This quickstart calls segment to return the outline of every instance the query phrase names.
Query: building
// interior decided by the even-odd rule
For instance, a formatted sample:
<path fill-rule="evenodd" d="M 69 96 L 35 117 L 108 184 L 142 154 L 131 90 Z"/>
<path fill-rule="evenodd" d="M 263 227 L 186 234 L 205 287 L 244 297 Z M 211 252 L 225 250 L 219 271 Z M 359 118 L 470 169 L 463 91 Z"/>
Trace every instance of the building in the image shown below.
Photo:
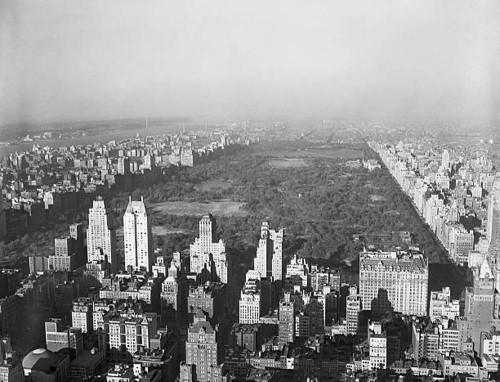
<path fill-rule="evenodd" d="M 146 208 L 142 196 L 140 201 L 133 201 L 129 197 L 129 203 L 123 217 L 125 264 L 126 270 L 141 271 L 145 271 L 150 272 L 153 263 L 152 236 L 151 226 L 148 223 L 148 218 Z"/>
<path fill-rule="evenodd" d="M 4 336 L 8 335 L 11 336 L 14 334 L 17 324 L 17 313 L 19 306 L 20 302 L 20 298 L 16 295 L 11 295 L 11 296 L 0 298 L 0 335 Z"/>
<path fill-rule="evenodd" d="M 387 338 L 386 334 L 382 331 L 382 324 L 379 322 L 370 322 L 368 326 L 368 334 L 369 354 L 369 358 L 370 370 L 386 369 L 387 365 Z"/>
<path fill-rule="evenodd" d="M 241 292 L 239 303 L 239 324 L 254 324 L 259 322 L 259 319 L 263 311 L 262 306 L 261 295 L 260 280 L 251 278 L 246 281 L 244 286 Z"/>
<path fill-rule="evenodd" d="M 459 331 L 456 324 L 452 321 L 450 322 L 446 320 L 442 322 L 434 322 L 424 319 L 422 320 L 417 320 L 412 323 L 412 340 L 413 356 L 415 360 L 419 360 L 424 359 L 437 361 L 440 355 L 447 352 L 460 350 Z"/>
<path fill-rule="evenodd" d="M 24 372 L 20 361 L 17 357 L 13 357 L 14 353 L 11 344 L 10 337 L 5 337 L 0 339 L 0 382 L 7 382 L 24 381 Z"/>
<path fill-rule="evenodd" d="M 432 321 L 439 320 L 443 321 L 444 318 L 453 320 L 460 315 L 460 307 L 459 300 L 451 300 L 451 293 L 449 287 L 443 287 L 441 291 L 431 291 L 430 295 L 429 312 L 429 316 Z"/>
<path fill-rule="evenodd" d="M 87 230 L 87 256 L 89 262 L 105 260 L 110 264 L 112 273 L 115 273 L 118 269 L 116 247 L 116 233 L 113 222 L 112 211 L 105 206 L 105 203 L 102 197 L 98 197 L 93 203 L 93 207 L 89 209 L 89 224 Z"/>
<path fill-rule="evenodd" d="M 77 299 L 73 301 L 72 314 L 72 327 L 81 329 L 82 333 L 89 333 L 93 332 L 93 324 L 92 320 L 93 314 L 93 303 L 91 299 L 82 297 Z"/>
<path fill-rule="evenodd" d="M 360 286 L 359 286 L 363 309 L 372 311 L 372 304 L 385 307 L 388 305 L 394 311 L 409 315 L 416 315 L 423 316 L 427 315 L 428 268 L 428 260 L 423 254 L 412 251 L 406 252 L 360 252 L 359 278 Z"/>
<path fill-rule="evenodd" d="M 151 339 L 155 337 L 158 331 L 158 317 L 156 313 L 144 313 L 128 316 L 115 315 L 109 318 L 105 324 L 109 338 L 109 345 L 110 349 L 119 351 L 124 349 L 131 357 L 141 346 L 151 350 Z"/>
<path fill-rule="evenodd" d="M 95 376 L 101 372 L 105 362 L 105 355 L 103 351 L 99 351 L 94 348 L 90 350 L 85 350 L 77 357 L 70 363 L 70 378 L 77 380 L 82 380 L 89 379 L 94 376 Z"/>
<path fill-rule="evenodd" d="M 3 268 L 5 269 L 0 269 L 0 298 L 6 297 L 14 294 L 20 285 L 22 280 L 22 275 L 19 269 L 7 269 Z"/>
<path fill-rule="evenodd" d="M 185 365 L 181 365 L 181 381 L 188 380 L 190 375 L 193 381 L 206 382 L 215 382 L 222 381 L 222 368 L 219 364 L 219 352 L 217 340 L 217 334 L 213 327 L 206 319 L 202 311 L 198 311 L 195 316 L 193 324 L 188 328 L 188 337 L 186 343 L 186 360 Z M 192 367 L 185 367 L 186 365 Z"/>
<path fill-rule="evenodd" d="M 489 332 L 492 327 L 500 327 L 500 296 L 495 287 L 495 279 L 487 258 L 480 267 L 472 269 L 473 277 L 473 286 L 465 288 L 465 297 L 464 316 L 457 320 L 457 325 L 460 331 L 460 340 L 462 344 L 472 341 L 475 350 L 480 349 L 480 336 L 481 332 Z"/>
<path fill-rule="evenodd" d="M 49 269 L 48 258 L 48 256 L 36 255 L 36 254 L 32 256 L 28 256 L 30 273 L 33 274 L 39 272 L 43 272 Z"/>
<path fill-rule="evenodd" d="M 488 243 L 493 247 L 500 247 L 500 182 L 496 181 L 499 183 L 498 189 L 494 189 L 491 194 L 490 198 L 488 202 L 487 217 L 486 231 Z"/>
<path fill-rule="evenodd" d="M 283 229 L 277 231 L 269 229 L 269 225 L 267 222 L 263 222 L 261 228 L 261 234 L 254 263 L 254 270 L 258 272 L 261 277 L 272 277 L 276 280 L 283 280 L 283 258 L 282 260 L 283 252 Z"/>
<path fill-rule="evenodd" d="M 72 304 L 75 299 L 79 297 L 79 285 L 73 281 L 71 282 L 66 281 L 66 282 L 56 285 L 54 299 L 55 313 L 58 317 L 64 319 L 67 323 L 71 317 L 72 308 Z"/>
<path fill-rule="evenodd" d="M 7 233 L 6 213 L 5 212 L 3 203 L 3 195 L 4 194 L 0 195 L 0 239 L 4 239 L 6 237 Z"/>
<path fill-rule="evenodd" d="M 225 284 L 214 282 L 208 282 L 203 285 L 200 285 L 195 288 L 190 288 L 187 300 L 187 304 L 188 313 L 194 315 L 198 310 L 202 310 L 207 315 L 208 319 L 217 321 L 224 315 L 224 306 L 226 291 Z"/>
<path fill-rule="evenodd" d="M 459 374 L 467 374 L 471 377 L 479 380 L 488 379 L 488 372 L 485 367 L 480 367 L 474 357 L 467 353 L 463 352 L 452 352 L 448 355 L 442 355 L 439 360 L 443 367 L 443 374 L 445 377 L 449 376 L 453 376 Z"/>
<path fill-rule="evenodd" d="M 72 328 L 62 329 L 62 320 L 53 318 L 49 321 L 45 322 L 45 337 L 47 349 L 53 352 L 58 352 L 59 350 L 69 348 L 74 350 L 76 357 L 83 352 L 83 338 L 81 328 Z"/>
<path fill-rule="evenodd" d="M 349 294 L 346 298 L 346 326 L 347 334 L 354 335 L 358 334 L 360 324 L 362 308 L 364 308 L 364 305 L 362 305 L 362 300 L 361 296 L 357 294 L 357 290 L 356 286 L 351 286 L 349 289 Z"/>
<path fill-rule="evenodd" d="M 294 254 L 294 255 L 290 260 L 286 267 L 286 279 L 289 279 L 293 277 L 296 277 L 300 279 L 301 287 L 305 289 L 309 288 L 309 279 L 310 265 L 305 258 L 300 258 L 298 254 Z"/>
<path fill-rule="evenodd" d="M 339 270 L 332 270 L 329 268 L 320 268 L 319 269 L 317 265 L 313 265 L 309 274 L 309 283 L 313 292 L 318 293 L 322 293 L 325 287 L 330 287 L 330 291 L 340 291 L 341 285 L 341 278 Z"/>
<path fill-rule="evenodd" d="M 279 304 L 279 340 L 280 344 L 293 343 L 295 335 L 295 317 L 294 302 L 290 298 L 290 293 L 285 292 L 283 298 Z"/>
<path fill-rule="evenodd" d="M 162 382 L 162 374 L 160 370 L 155 368 L 144 367 L 138 363 L 134 363 L 133 366 L 122 364 L 116 364 L 110 369 L 106 375 L 106 382 L 133 382 L 137 381 L 146 382 Z"/>
<path fill-rule="evenodd" d="M 64 382 L 68 381 L 69 375 L 69 356 L 66 354 L 56 354 L 49 350 L 41 347 L 30 352 L 23 358 L 22 365 L 24 372 L 24 380 L 27 382 L 36 382 L 40 381 L 55 382 Z"/>
<path fill-rule="evenodd" d="M 190 271 L 201 276 L 203 282 L 208 280 L 213 281 L 219 281 L 226 284 L 228 283 L 228 271 L 230 267 L 230 258 L 226 253 L 225 243 L 222 240 L 216 241 L 216 222 L 213 216 L 210 214 L 202 217 L 199 223 L 199 237 L 195 239 L 195 242 L 190 245 Z"/>
<path fill-rule="evenodd" d="M 181 275 L 174 261 L 172 261 L 168 271 L 164 271 L 167 276 L 162 283 L 160 296 L 161 302 L 161 315 L 169 327 L 176 324 L 187 323 L 187 315 L 188 311 L 187 304 L 191 303 L 191 309 L 194 309 L 194 306 L 204 306 L 212 315 L 214 310 L 213 299 L 209 302 L 205 301 L 198 304 L 197 298 L 202 300 L 208 297 L 204 287 L 202 287 L 191 295 L 191 302 L 188 298 L 188 286 L 186 278 Z M 219 310 L 218 306 L 216 309 Z"/>

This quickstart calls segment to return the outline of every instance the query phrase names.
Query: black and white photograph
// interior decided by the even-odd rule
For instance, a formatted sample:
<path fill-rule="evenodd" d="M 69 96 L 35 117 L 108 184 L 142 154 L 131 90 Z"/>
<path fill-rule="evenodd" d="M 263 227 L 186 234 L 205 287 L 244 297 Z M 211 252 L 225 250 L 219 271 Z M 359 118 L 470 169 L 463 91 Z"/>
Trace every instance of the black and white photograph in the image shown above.
<path fill-rule="evenodd" d="M 500 0 L 0 0 L 0 382 L 500 382 Z"/>

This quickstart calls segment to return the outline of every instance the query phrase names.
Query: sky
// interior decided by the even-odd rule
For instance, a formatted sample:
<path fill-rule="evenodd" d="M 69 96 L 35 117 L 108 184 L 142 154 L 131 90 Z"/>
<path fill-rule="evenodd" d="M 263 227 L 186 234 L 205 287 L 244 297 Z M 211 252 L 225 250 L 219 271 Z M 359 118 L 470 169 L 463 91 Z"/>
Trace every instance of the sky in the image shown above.
<path fill-rule="evenodd" d="M 500 121 L 500 0 L 310 0 L 306 1 L 284 0 L 269 1 L 209 0 L 0 0 L 0 124 L 25 122 L 183 116 L 198 118 L 262 119 L 267 118 L 368 118 L 372 117 L 477 119 L 489 121 Z"/>

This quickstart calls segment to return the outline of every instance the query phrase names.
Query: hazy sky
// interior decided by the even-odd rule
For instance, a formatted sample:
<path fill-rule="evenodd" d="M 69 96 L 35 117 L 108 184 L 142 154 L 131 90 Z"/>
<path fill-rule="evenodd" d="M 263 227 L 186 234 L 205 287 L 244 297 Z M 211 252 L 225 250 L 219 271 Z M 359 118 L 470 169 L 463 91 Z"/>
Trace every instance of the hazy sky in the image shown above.
<path fill-rule="evenodd" d="M 42 0 L 38 1 L 0 0 L 0 123 L 25 121 L 185 115 L 202 118 L 329 117 L 367 117 L 371 116 L 469 118 L 492 120 L 499 113 L 500 23 L 500 0 L 368 0 L 248 1 L 226 0 L 195 1 L 177 0 Z"/>

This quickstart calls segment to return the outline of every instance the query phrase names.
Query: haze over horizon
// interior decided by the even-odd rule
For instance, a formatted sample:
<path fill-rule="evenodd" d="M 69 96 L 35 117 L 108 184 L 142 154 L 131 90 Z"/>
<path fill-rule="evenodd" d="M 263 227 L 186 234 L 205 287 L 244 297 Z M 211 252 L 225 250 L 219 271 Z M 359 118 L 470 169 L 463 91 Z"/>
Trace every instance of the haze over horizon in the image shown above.
<path fill-rule="evenodd" d="M 499 36 L 500 4 L 497 0 L 474 1 L 450 0 L 397 1 L 393 0 L 367 1 L 258 1 L 248 2 L 224 0 L 215 3 L 207 0 L 195 1 L 77 0 L 16 1 L 0 0 L 0 124 L 44 121 L 188 115 L 197 118 L 261 118 L 277 116 L 295 118 L 373 117 L 418 118 L 470 118 L 496 122 L 500 120 Z"/>

